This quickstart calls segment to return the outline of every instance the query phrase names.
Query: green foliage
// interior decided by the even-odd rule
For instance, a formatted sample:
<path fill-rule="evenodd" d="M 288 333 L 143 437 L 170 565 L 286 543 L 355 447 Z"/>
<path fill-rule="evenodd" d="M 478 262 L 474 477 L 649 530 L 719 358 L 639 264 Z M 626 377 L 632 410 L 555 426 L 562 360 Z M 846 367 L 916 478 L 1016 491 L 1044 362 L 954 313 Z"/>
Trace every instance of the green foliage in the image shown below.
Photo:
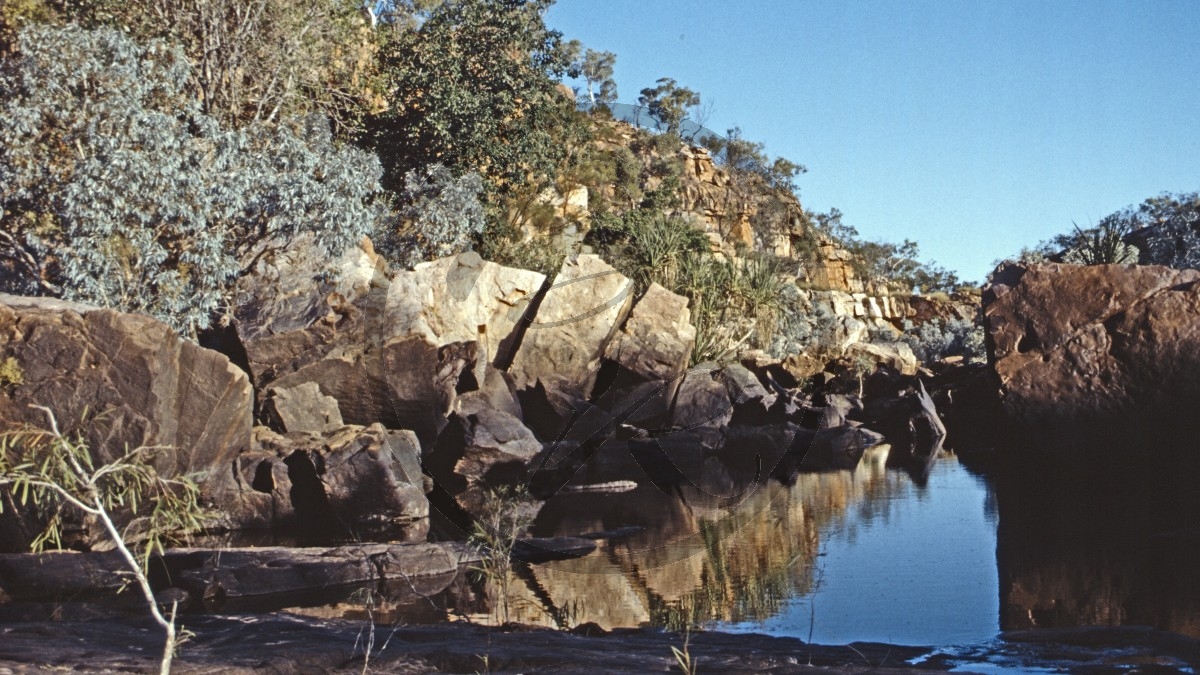
<path fill-rule="evenodd" d="M 683 121 L 688 118 L 688 111 L 700 106 L 700 95 L 688 88 L 679 86 L 673 78 L 659 78 L 655 87 L 642 88 L 638 101 L 656 121 L 660 129 L 668 134 L 678 135 Z"/>
<path fill-rule="evenodd" d="M 1137 207 L 1129 207 L 1106 217 L 1100 224 L 1121 234 L 1123 243 L 1137 246 L 1140 250 L 1140 263 L 1164 265 L 1179 269 L 1200 269 L 1200 192 L 1175 194 L 1167 193 L 1146 200 Z"/>
<path fill-rule="evenodd" d="M 468 249 L 483 231 L 486 223 L 485 210 L 478 198 L 483 188 L 482 178 L 473 172 L 456 178 L 445 166 L 435 164 L 423 172 L 411 171 L 405 176 L 404 187 L 400 195 L 403 205 L 398 211 L 395 226 L 385 227 L 375 243 L 378 250 L 386 255 L 394 263 L 407 267 L 432 259 L 453 255 Z"/>
<path fill-rule="evenodd" d="M 153 315 L 188 335 L 207 326 L 213 313 L 229 300 L 236 280 L 260 261 L 282 252 L 301 235 L 311 237 L 318 249 L 335 256 L 376 228 L 380 165 L 368 153 L 334 144 L 328 124 L 316 116 L 281 125 L 255 123 L 241 130 L 228 130 L 198 110 L 185 87 L 191 69 L 181 51 L 161 41 L 141 46 L 116 30 L 33 26 L 22 30 L 19 55 L 5 60 L 0 75 L 0 289 L 17 293 L 49 295 Z"/>
<path fill-rule="evenodd" d="M 711 244 L 703 233 L 686 220 L 662 215 L 662 209 L 654 203 L 654 195 L 642 207 L 619 216 L 601 215 L 596 217 L 589 235 L 592 245 L 622 273 L 634 280 L 639 293 L 654 283 L 689 299 L 692 323 L 697 332 L 693 363 L 726 359 L 752 336 L 759 345 L 770 341 L 777 316 L 780 279 L 778 262 L 772 257 L 750 257 L 734 260 L 710 253 Z"/>
<path fill-rule="evenodd" d="M 173 609 L 169 618 L 163 616 L 148 581 L 147 572 L 151 555 L 163 552 L 164 542 L 179 534 L 200 529 L 199 490 L 188 478 L 166 478 L 159 475 L 148 458 L 158 448 L 138 448 L 113 461 L 97 466 L 87 446 L 79 439 L 71 439 L 61 434 L 49 409 L 41 408 L 49 416 L 50 430 L 24 429 L 0 433 L 0 488 L 7 489 L 20 505 L 43 509 L 47 525 L 31 546 L 36 551 L 61 544 L 63 509 L 70 508 L 98 519 L 133 574 L 155 620 L 167 633 L 161 665 L 161 673 L 169 673 L 176 642 L 175 614 Z M 132 529 L 119 530 L 111 517 L 117 511 L 127 511 L 134 516 L 149 509 L 149 513 L 139 521 L 140 550 L 135 553 L 128 545 Z"/>
<path fill-rule="evenodd" d="M 476 249 L 484 259 L 506 266 L 535 271 L 545 275 L 549 281 L 556 276 L 566 255 L 561 248 L 554 245 L 549 236 L 535 236 L 525 240 L 517 229 L 499 225 L 488 225 Z"/>
<path fill-rule="evenodd" d="M 756 175 L 762 178 L 773 189 L 796 191 L 795 176 L 808 172 L 805 167 L 780 157 L 772 161 L 766 153 L 764 143 L 744 140 L 740 127 L 728 129 L 725 137 L 707 136 L 701 139 L 701 144 L 708 149 L 721 165 L 728 169 L 735 175 Z"/>
<path fill-rule="evenodd" d="M 914 328 L 910 321 L 904 323 L 905 333 L 902 339 L 910 346 L 919 360 L 925 363 L 936 361 L 951 356 L 961 356 L 968 361 L 977 361 L 986 358 L 983 326 L 978 323 L 956 318 L 945 320 L 935 318 Z"/>
<path fill-rule="evenodd" d="M 1123 240 L 1132 232 L 1133 220 L 1115 214 L 1104 218 L 1097 226 L 1084 230 L 1075 225 L 1073 235 L 1065 238 L 1067 251 L 1063 254 L 1063 262 L 1086 265 L 1115 264 L 1133 264 L 1138 261 L 1139 253 L 1137 248 L 1128 244 Z"/>
<path fill-rule="evenodd" d="M 599 106 L 606 107 L 617 101 L 617 86 L 613 78 L 616 54 L 612 52 L 588 49 L 579 55 L 583 46 L 573 39 L 568 45 L 572 52 L 572 60 L 573 70 L 577 71 L 584 80 L 589 103 L 593 107 Z"/>
<path fill-rule="evenodd" d="M 830 350 L 835 343 L 839 327 L 839 321 L 825 304 L 812 302 L 808 294 L 793 284 L 782 284 L 778 297 L 779 309 L 777 326 L 773 337 L 767 348 L 772 356 L 783 359 L 790 355 L 808 352 L 822 352 Z"/>
<path fill-rule="evenodd" d="M 370 122 L 368 139 L 385 165 L 385 187 L 398 191 L 407 172 L 440 162 L 458 174 L 468 171 L 479 171 L 492 189 L 503 192 L 552 175 L 563 152 L 558 132 L 576 122 L 572 102 L 557 89 L 557 79 L 569 69 L 569 57 L 561 42 L 560 33 L 547 29 L 541 17 L 553 0 L 447 0 L 433 10 L 415 29 L 395 31 L 381 49 L 381 65 L 388 93 L 388 109 Z"/>
<path fill-rule="evenodd" d="M 198 66 L 188 71 L 185 88 L 206 114 L 230 126 L 272 121 L 317 112 L 331 118 L 340 130 L 352 129 L 367 110 L 376 106 L 374 34 L 367 27 L 358 0 L 22 0 L 27 4 L 41 4 L 40 21 L 72 22 L 88 28 L 113 27 L 141 42 L 162 38 L 182 47 L 188 59 Z"/>
<path fill-rule="evenodd" d="M 483 501 L 475 520 L 469 542 L 480 553 L 481 561 L 476 569 L 499 598 L 502 622 L 507 623 L 509 619 L 509 586 L 512 569 L 512 554 L 517 541 L 523 536 L 532 522 L 534 510 L 529 507 L 530 498 L 522 489 L 503 486 L 485 490 Z"/>

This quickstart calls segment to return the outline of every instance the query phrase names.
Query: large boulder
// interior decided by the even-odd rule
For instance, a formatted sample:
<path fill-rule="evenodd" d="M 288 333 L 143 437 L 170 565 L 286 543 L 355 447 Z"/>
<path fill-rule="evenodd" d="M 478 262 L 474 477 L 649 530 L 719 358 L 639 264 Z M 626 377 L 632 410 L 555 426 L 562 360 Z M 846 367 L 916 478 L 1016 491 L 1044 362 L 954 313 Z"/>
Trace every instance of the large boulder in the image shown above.
<path fill-rule="evenodd" d="M 691 324 L 687 298 L 670 292 L 655 282 L 636 303 L 624 324 L 607 347 L 605 356 L 626 371 L 644 381 L 659 380 L 674 381 L 686 370 L 696 338 L 696 330 Z"/>
<path fill-rule="evenodd" d="M 247 376 L 224 356 L 181 338 L 165 325 L 149 317 L 42 298 L 28 298 L 0 295 L 0 361 L 11 361 L 19 375 L 0 385 L 0 419 L 5 427 L 28 424 L 44 427 L 49 423 L 44 412 L 28 407 L 34 405 L 49 407 L 65 435 L 82 435 L 98 462 L 110 461 L 139 446 L 164 446 L 152 456 L 156 469 L 165 476 L 193 475 L 199 483 L 205 499 L 211 501 L 229 487 L 229 468 L 237 456 L 251 445 L 253 391 Z M 0 543 L 2 550 L 22 549 L 31 531 L 10 520 Z"/>
<path fill-rule="evenodd" d="M 729 425 L 733 415 L 733 403 L 728 389 L 723 381 L 719 379 L 720 369 L 713 364 L 707 363 L 696 366 L 685 374 L 680 385 L 672 408 L 671 417 L 673 426 L 683 429 L 689 429 L 703 427 L 723 427 Z"/>
<path fill-rule="evenodd" d="M 271 427 L 280 432 L 309 432 L 322 433 L 342 427 L 343 422 L 337 400 L 321 393 L 318 383 L 308 382 L 293 388 L 275 387 L 268 390 L 266 400 L 263 405 L 263 412 Z"/>
<path fill-rule="evenodd" d="M 476 252 L 466 252 L 459 255 L 416 265 L 413 270 L 400 272 L 393 278 L 388 292 L 387 319 L 394 332 L 421 335 L 433 344 L 442 345 L 457 342 L 477 341 L 480 345 L 481 362 L 504 367 L 512 358 L 526 313 L 545 282 L 545 276 L 536 272 L 505 267 L 482 259 Z"/>
<path fill-rule="evenodd" d="M 425 458 L 424 465 L 437 483 L 439 488 L 454 499 L 466 512 L 478 515 L 484 503 L 486 491 L 490 488 L 523 485 L 527 482 L 531 462 L 544 448 L 530 430 L 523 426 L 520 420 L 505 412 L 483 408 L 467 415 L 452 414 L 433 451 Z"/>
<path fill-rule="evenodd" d="M 388 430 L 377 424 L 370 427 L 346 426 L 327 433 L 299 433 L 279 434 L 262 427 L 255 429 L 255 449 L 241 455 L 234 469 L 242 489 L 237 502 L 228 504 L 225 511 L 235 527 L 257 526 L 290 528 L 314 536 L 362 536 L 380 532 L 398 531 L 406 538 L 423 537 L 425 529 L 411 526 L 429 515 L 429 505 L 424 493 L 419 443 L 411 430 Z"/>
<path fill-rule="evenodd" d="M 911 376 L 916 375 L 918 371 L 918 362 L 914 353 L 908 344 L 901 342 L 877 343 L 861 342 L 850 345 L 849 354 L 853 357 L 862 357 L 872 362 L 894 369 L 904 375 Z"/>
<path fill-rule="evenodd" d="M 602 376 L 604 391 L 594 392 L 597 403 L 629 423 L 649 427 L 664 423 L 682 375 L 686 370 L 694 347 L 696 331 L 691 324 L 688 298 L 672 293 L 655 282 L 634 305 L 627 320 L 606 348 Z"/>
<path fill-rule="evenodd" d="M 577 255 L 565 260 L 555 282 L 542 299 L 509 368 L 518 389 L 524 397 L 534 399 L 525 410 L 526 414 L 548 415 L 560 421 L 568 420 L 578 408 L 578 403 L 591 398 L 600 370 L 601 360 L 618 329 L 625 321 L 633 301 L 633 283 L 595 255 Z"/>
<path fill-rule="evenodd" d="M 1061 448 L 1064 440 L 1080 446 L 1091 440 L 1190 440 L 1200 428 L 1193 406 L 1200 393 L 1200 271 L 1129 265 L 1076 266 L 1063 264 L 1010 265 L 998 272 L 984 294 L 984 317 L 992 363 L 999 380 L 999 393 L 1005 414 L 1024 431 Z M 1167 443 L 1158 446 L 1160 452 L 1175 444 Z"/>

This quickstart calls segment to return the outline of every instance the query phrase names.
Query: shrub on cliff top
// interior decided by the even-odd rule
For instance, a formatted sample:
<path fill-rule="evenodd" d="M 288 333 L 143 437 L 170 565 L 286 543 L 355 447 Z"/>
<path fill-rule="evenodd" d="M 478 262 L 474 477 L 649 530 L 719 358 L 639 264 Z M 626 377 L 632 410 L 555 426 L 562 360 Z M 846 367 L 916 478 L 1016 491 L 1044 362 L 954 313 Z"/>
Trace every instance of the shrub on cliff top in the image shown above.
<path fill-rule="evenodd" d="M 253 124 L 242 130 L 228 130 L 201 112 L 184 88 L 190 67 L 180 50 L 158 40 L 141 46 L 116 30 L 32 26 L 21 31 L 19 53 L 0 63 L 0 291 L 47 295 L 154 315 L 187 335 L 208 325 L 213 314 L 226 304 L 237 279 L 256 264 L 285 250 L 298 236 L 308 234 L 319 248 L 335 256 L 373 229 L 380 214 L 375 203 L 381 172 L 377 159 L 359 150 L 334 144 L 326 121 L 315 117 L 280 125 Z"/>

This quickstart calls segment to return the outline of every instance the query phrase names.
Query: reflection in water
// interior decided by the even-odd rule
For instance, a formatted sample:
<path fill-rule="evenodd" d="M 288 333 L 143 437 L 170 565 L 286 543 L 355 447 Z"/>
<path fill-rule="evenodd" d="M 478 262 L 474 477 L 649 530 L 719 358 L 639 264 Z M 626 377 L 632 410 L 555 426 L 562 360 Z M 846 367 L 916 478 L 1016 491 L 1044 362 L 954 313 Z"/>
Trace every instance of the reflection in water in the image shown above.
<path fill-rule="evenodd" d="M 1166 483 L 1171 477 L 1131 475 L 1105 481 L 1092 477 L 1068 479 L 1024 465 L 983 478 L 968 472 L 953 455 L 943 455 L 914 481 L 911 473 L 886 468 L 887 448 L 870 449 L 855 472 L 801 473 L 790 486 L 768 478 L 770 463 L 746 454 L 677 459 L 685 479 L 674 485 L 645 484 L 623 494 L 565 493 L 548 500 L 534 525 L 533 535 L 597 537 L 598 549 L 583 558 L 517 567 L 510 582 L 510 619 L 520 622 L 565 628 L 591 622 L 607 629 L 651 624 L 678 630 L 690 626 L 794 636 L 824 643 L 868 641 L 936 645 L 988 644 L 1000 630 L 1086 626 L 1150 625 L 1200 639 L 1200 493 Z M 484 623 L 498 622 L 498 607 L 485 585 L 463 570 L 449 588 L 430 597 L 406 588 L 374 598 L 374 619 L 380 623 L 438 621 L 460 616 Z M 295 611 L 323 616 L 365 616 L 361 597 L 340 606 Z M 588 482 L 608 479 L 600 469 Z"/>
<path fill-rule="evenodd" d="M 809 611 L 801 627 L 796 616 L 813 595 L 834 606 L 843 605 L 844 628 L 819 629 L 813 634 L 831 642 L 884 638 L 883 628 L 861 618 L 888 615 L 898 594 L 887 585 L 913 584 L 899 591 L 912 614 L 924 611 L 950 567 L 959 570 L 975 597 L 965 599 L 975 639 L 993 636 L 996 628 L 994 522 L 986 515 L 984 487 L 949 458 L 941 460 L 928 487 L 914 485 L 906 473 L 885 469 L 887 449 L 870 450 L 854 472 L 802 473 L 790 487 L 773 480 L 757 483 L 753 472 L 741 477 L 728 463 L 709 458 L 685 485 L 663 489 L 647 484 L 625 495 L 563 495 L 548 502 L 534 528 L 539 536 L 607 532 L 638 525 L 637 534 L 602 541 L 598 550 L 588 557 L 530 567 L 516 611 L 518 621 L 553 625 L 554 617 L 566 617 L 568 625 L 592 621 L 605 628 L 651 624 L 676 629 L 697 624 L 736 630 L 742 627 L 807 637 Z M 933 642 L 948 625 L 923 622 L 920 642 Z M 854 580 L 855 570 L 879 570 L 875 578 Z M 975 514 L 963 524 L 954 521 L 963 510 Z M 953 629 L 962 629 L 961 616 L 952 616 Z M 920 572 L 914 580 L 905 565 Z M 959 543 L 969 541 L 964 554 Z M 912 515 L 928 512 L 933 518 Z"/>
<path fill-rule="evenodd" d="M 1001 514 L 997 554 L 1002 609 L 1000 626 L 1006 630 L 1054 627 L 1144 625 L 1200 638 L 1200 505 L 1197 491 L 1190 485 L 1177 485 L 1180 474 L 1124 472 L 1119 476 L 1070 477 L 1026 470 L 1019 476 L 1001 476 L 995 481 Z"/>

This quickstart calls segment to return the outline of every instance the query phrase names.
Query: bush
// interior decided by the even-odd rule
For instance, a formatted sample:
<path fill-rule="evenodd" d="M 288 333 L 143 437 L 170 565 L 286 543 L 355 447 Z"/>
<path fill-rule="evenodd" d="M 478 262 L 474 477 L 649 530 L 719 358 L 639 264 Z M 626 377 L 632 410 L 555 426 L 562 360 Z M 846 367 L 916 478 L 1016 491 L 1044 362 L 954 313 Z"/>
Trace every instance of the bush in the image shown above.
<path fill-rule="evenodd" d="M 235 281 L 259 263 L 287 250 L 291 242 L 305 235 L 332 258 L 374 229 L 382 213 L 376 204 L 381 170 L 374 157 L 359 150 L 335 145 L 325 120 L 315 117 L 279 125 L 253 124 L 243 130 L 227 130 L 201 112 L 183 87 L 191 67 L 178 49 L 158 40 L 142 46 L 113 29 L 33 27 L 21 31 L 19 55 L 4 60 L 0 76 L 0 291 L 47 295 L 150 314 L 188 335 L 209 325 L 213 313 L 229 303 Z"/>
<path fill-rule="evenodd" d="M 753 337 L 755 346 L 769 344 L 773 336 L 778 313 L 781 282 L 778 261 L 769 256 L 753 256 L 732 260 L 710 253 L 711 244 L 707 237 L 688 220 L 675 216 L 665 216 L 655 204 L 653 195 L 641 208 L 621 215 L 601 214 L 595 218 L 589 236 L 590 244 L 617 269 L 634 281 L 638 292 L 644 292 L 653 282 L 688 298 L 692 323 L 698 332 L 692 362 L 725 359 Z"/>
<path fill-rule="evenodd" d="M 484 230 L 487 216 L 479 199 L 484 183 L 478 174 L 470 173 L 456 178 L 444 165 L 434 164 L 422 172 L 411 171 L 404 177 L 404 185 L 400 195 L 403 205 L 398 212 L 395 225 L 387 227 L 377 238 L 377 248 L 394 262 L 406 268 L 421 262 L 456 254 L 470 248 L 473 242 Z"/>
<path fill-rule="evenodd" d="M 768 350 L 773 357 L 782 359 L 794 354 L 813 351 L 823 351 L 831 347 L 835 341 L 838 324 L 837 318 L 827 306 L 810 302 L 809 295 L 793 284 L 783 284 L 780 290 L 779 299 L 778 325 Z"/>
<path fill-rule="evenodd" d="M 1132 264 L 1138 262 L 1139 252 L 1137 248 L 1123 241 L 1133 230 L 1134 220 L 1115 213 L 1101 220 L 1098 226 L 1084 230 L 1076 227 L 1073 236 L 1066 241 L 1068 247 L 1063 256 L 1063 261 L 1072 264 L 1092 265 L 1109 264 Z"/>
<path fill-rule="evenodd" d="M 904 325 L 905 331 L 904 340 L 912 349 L 914 353 L 921 362 L 928 363 L 952 356 L 961 356 L 968 361 L 977 361 L 986 357 L 983 327 L 974 322 L 956 318 L 947 320 L 933 319 L 915 328 L 907 320 Z"/>

